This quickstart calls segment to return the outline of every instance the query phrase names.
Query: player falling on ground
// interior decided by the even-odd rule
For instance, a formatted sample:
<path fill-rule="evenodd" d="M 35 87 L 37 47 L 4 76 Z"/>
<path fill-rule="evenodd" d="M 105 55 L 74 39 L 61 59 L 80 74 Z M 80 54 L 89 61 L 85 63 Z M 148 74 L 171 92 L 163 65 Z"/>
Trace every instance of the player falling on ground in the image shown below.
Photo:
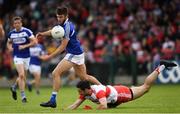
<path fill-rule="evenodd" d="M 13 25 L 14 29 L 8 33 L 8 39 L 7 46 L 9 50 L 13 51 L 13 58 L 16 69 L 18 73 L 18 77 L 19 79 L 18 83 L 21 94 L 21 98 L 23 103 L 27 102 L 26 96 L 25 93 L 26 74 L 27 71 L 29 66 L 30 56 L 29 48 L 32 46 L 34 46 L 37 42 L 36 38 L 34 37 L 33 32 L 29 29 L 26 28 L 22 26 L 22 18 L 17 16 L 13 18 Z M 11 90 L 14 97 L 16 93 L 16 87 L 12 87 Z M 16 96 L 15 101 L 17 98 Z"/>
<path fill-rule="evenodd" d="M 101 109 L 114 108 L 122 103 L 123 103 L 134 100 L 142 96 L 149 91 L 154 82 L 157 78 L 159 74 L 160 73 L 165 69 L 166 69 L 177 66 L 175 63 L 166 61 L 162 60 L 164 61 L 160 61 L 160 66 L 157 67 L 145 80 L 144 84 L 140 86 L 130 88 L 122 85 L 110 86 L 111 85 L 106 86 L 102 85 L 89 85 L 91 84 L 87 81 L 80 81 L 77 85 L 77 86 L 80 96 L 73 104 L 68 107 L 68 109 L 75 109 L 79 107 L 86 99 L 88 99 L 95 103 L 99 104 L 97 108 L 97 109 Z"/>
<path fill-rule="evenodd" d="M 58 25 L 63 27 L 65 32 L 65 35 L 61 42 L 60 46 L 52 53 L 50 55 L 42 56 L 41 58 L 44 60 L 48 60 L 52 58 L 58 54 L 66 50 L 67 53 L 64 58 L 58 64 L 52 73 L 53 81 L 53 91 L 51 97 L 49 101 L 44 103 L 41 103 L 40 106 L 46 107 L 50 107 L 55 108 L 56 106 L 56 96 L 59 90 L 60 86 L 60 78 L 64 72 L 68 71 L 69 69 L 73 67 L 77 76 L 79 76 L 81 80 L 87 80 L 95 84 L 100 84 L 100 83 L 97 79 L 92 76 L 87 74 L 86 69 L 83 49 L 82 49 L 79 41 L 76 36 L 76 31 L 73 23 L 69 21 L 68 16 L 68 9 L 65 7 L 58 7 L 56 10 L 56 14 L 58 22 Z M 40 36 L 51 36 L 51 30 L 49 30 L 47 31 L 38 33 L 36 36 L 37 38 Z"/>

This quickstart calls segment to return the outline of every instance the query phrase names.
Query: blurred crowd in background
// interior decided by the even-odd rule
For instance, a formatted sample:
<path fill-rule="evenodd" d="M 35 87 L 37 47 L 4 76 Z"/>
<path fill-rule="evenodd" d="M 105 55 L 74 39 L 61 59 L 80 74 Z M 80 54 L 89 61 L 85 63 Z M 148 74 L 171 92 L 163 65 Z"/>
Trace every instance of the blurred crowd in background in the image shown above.
<path fill-rule="evenodd" d="M 56 6 L 65 5 L 70 8 L 69 11 L 69 19 L 75 23 L 78 37 L 80 40 L 86 53 L 86 63 L 112 63 L 116 75 L 121 75 L 121 73 L 129 74 L 129 66 L 131 63 L 131 55 L 135 55 L 138 68 L 137 69 L 138 74 L 150 73 L 154 67 L 158 63 L 160 59 L 180 60 L 180 38 L 179 34 L 180 26 L 180 0 L 21 0 L 0 0 L 0 22 L 3 26 L 6 34 L 12 29 L 11 18 L 16 15 L 23 17 L 24 26 L 31 29 L 35 34 L 40 31 L 48 30 L 57 24 L 55 12 Z M 12 78 L 14 73 L 14 69 L 11 55 L 5 47 L 6 37 L 0 38 L 0 75 L 3 75 L 2 72 L 8 71 L 8 78 Z M 43 44 L 49 54 L 54 51 L 60 42 L 52 38 L 40 38 L 39 43 Z M 45 73 L 51 72 L 47 69 L 53 68 L 52 66 L 56 65 L 63 56 L 63 54 L 47 62 L 43 66 Z"/>

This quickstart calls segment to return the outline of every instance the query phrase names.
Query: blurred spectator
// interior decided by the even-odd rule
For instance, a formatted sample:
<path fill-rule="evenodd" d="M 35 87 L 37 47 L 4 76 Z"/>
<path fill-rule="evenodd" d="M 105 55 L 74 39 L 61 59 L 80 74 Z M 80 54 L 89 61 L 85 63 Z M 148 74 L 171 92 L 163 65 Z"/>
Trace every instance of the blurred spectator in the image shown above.
<path fill-rule="evenodd" d="M 162 51 L 161 49 L 162 54 L 162 58 L 165 59 L 173 59 L 174 57 L 175 43 L 175 42 L 171 40 L 167 37 L 166 36 L 165 41 L 162 45 Z"/>
<path fill-rule="evenodd" d="M 176 56 L 176 60 L 180 60 L 180 38 L 177 38 L 176 41 L 176 45 L 175 49 L 177 50 L 175 50 Z"/>
<path fill-rule="evenodd" d="M 2 24 L 2 20 L 0 18 L 0 56 L 1 54 L 0 59 L 0 78 L 3 74 L 3 63 L 4 59 L 2 55 L 3 55 L 4 51 L 4 46 L 5 36 L 5 32 Z"/>
<path fill-rule="evenodd" d="M 94 59 L 93 53 L 89 48 L 90 43 L 89 43 L 87 39 L 86 38 L 83 42 L 83 46 L 82 44 L 85 54 L 85 59 L 87 64 L 87 62 L 90 63 L 94 63 L 95 61 L 95 57 Z"/>
<path fill-rule="evenodd" d="M 16 76 L 14 75 L 18 75 L 15 73 L 15 68 L 13 66 L 13 62 L 11 53 L 7 48 L 2 55 L 3 59 L 2 57 L 3 61 L 2 60 L 3 68 L 4 76 L 5 74 L 7 78 L 10 79 L 14 78 Z"/>

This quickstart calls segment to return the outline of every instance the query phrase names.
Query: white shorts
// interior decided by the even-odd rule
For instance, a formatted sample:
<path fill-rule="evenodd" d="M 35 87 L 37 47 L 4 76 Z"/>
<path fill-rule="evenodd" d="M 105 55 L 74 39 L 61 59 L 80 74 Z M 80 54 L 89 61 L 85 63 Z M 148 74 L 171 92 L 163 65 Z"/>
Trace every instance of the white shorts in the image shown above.
<path fill-rule="evenodd" d="M 76 65 L 80 65 L 84 64 L 85 60 L 84 53 L 80 54 L 81 55 L 76 55 L 68 53 L 68 54 L 65 55 L 64 59 L 72 62 L 73 63 L 78 64 Z"/>
<path fill-rule="evenodd" d="M 23 64 L 25 68 L 25 70 L 28 70 L 29 67 L 30 57 L 28 58 L 19 58 L 15 56 L 13 59 L 14 61 L 15 66 L 18 64 Z"/>
<path fill-rule="evenodd" d="M 41 66 L 39 65 L 35 65 L 31 64 L 29 67 L 29 72 L 32 73 L 39 73 L 40 75 L 41 71 Z"/>

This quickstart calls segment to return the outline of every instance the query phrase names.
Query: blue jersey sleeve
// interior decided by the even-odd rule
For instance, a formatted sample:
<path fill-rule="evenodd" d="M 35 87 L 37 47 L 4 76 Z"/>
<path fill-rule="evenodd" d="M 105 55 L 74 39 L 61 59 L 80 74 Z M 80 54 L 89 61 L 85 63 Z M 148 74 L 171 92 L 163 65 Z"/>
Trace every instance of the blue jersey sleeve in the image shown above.
<path fill-rule="evenodd" d="M 33 34 L 33 33 L 30 29 L 26 29 L 26 32 L 28 36 L 28 38 L 32 36 Z"/>
<path fill-rule="evenodd" d="M 71 28 L 69 23 L 67 24 L 66 25 L 64 29 L 65 29 L 65 38 L 70 39 L 70 32 Z"/>

